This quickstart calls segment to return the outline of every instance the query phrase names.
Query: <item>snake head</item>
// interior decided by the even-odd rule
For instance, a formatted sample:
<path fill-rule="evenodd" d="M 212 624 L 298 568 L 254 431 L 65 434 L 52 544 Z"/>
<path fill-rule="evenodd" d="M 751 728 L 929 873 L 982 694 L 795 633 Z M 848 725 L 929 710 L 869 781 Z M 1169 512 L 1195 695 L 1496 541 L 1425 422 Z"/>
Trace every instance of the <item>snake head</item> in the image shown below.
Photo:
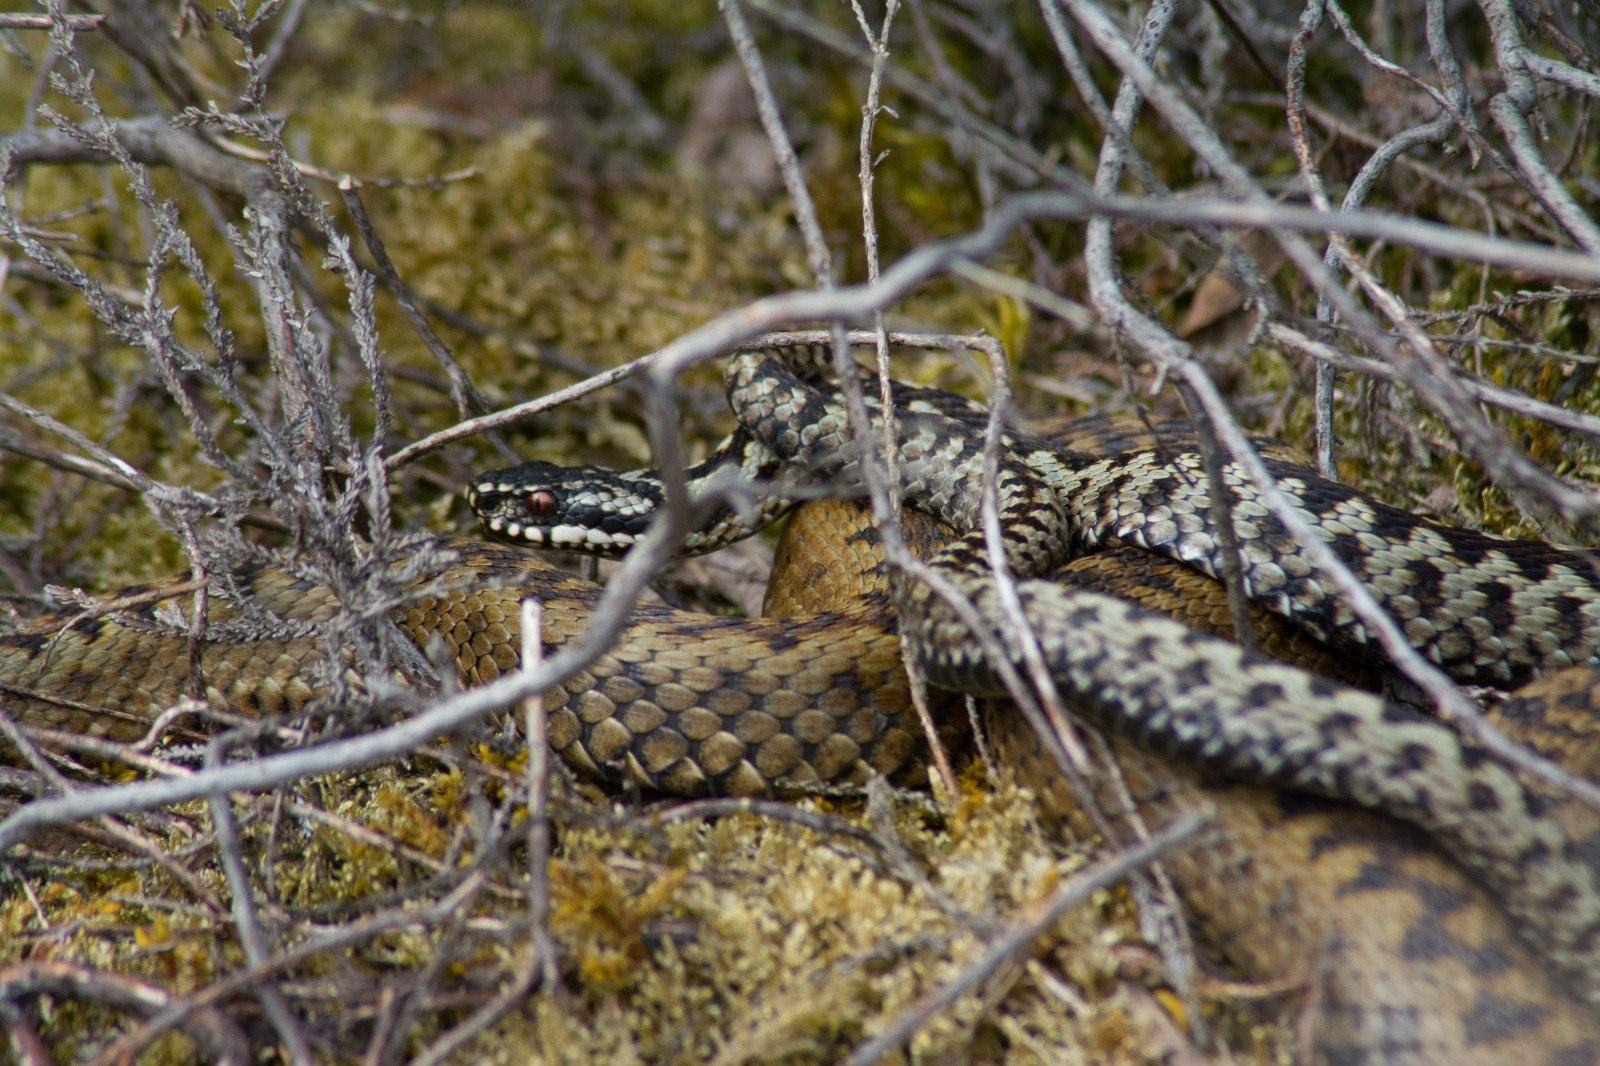
<path fill-rule="evenodd" d="M 596 467 L 558 465 L 532 460 L 521 465 L 479 475 L 466 489 L 467 500 L 478 521 L 490 534 L 503 540 L 606 556 L 623 555 L 648 528 L 661 502 L 659 488 L 644 478 Z"/>

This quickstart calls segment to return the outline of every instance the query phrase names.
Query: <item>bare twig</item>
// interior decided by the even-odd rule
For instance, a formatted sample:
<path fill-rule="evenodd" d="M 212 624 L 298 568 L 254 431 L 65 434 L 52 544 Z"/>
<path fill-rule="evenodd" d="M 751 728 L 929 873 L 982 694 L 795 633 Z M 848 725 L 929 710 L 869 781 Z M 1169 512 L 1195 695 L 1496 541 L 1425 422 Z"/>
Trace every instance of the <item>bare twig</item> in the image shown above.
<path fill-rule="evenodd" d="M 959 977 L 935 994 L 923 999 L 894 1019 L 883 1033 L 858 1046 L 846 1061 L 851 1066 L 866 1066 L 879 1061 L 910 1038 L 923 1026 L 1008 963 L 1016 959 L 1065 914 L 1093 894 L 1189 841 L 1206 823 L 1201 815 L 1190 813 L 1154 834 L 1148 842 L 1133 846 L 1094 865 L 1049 899 L 1015 922 L 986 952 L 964 969 Z"/>
<path fill-rule="evenodd" d="M 209 800 L 218 851 L 231 893 L 234 924 L 247 960 L 253 966 L 260 965 L 268 956 L 267 944 L 257 917 L 253 891 L 240 849 L 237 822 L 228 795 L 215 793 Z M 254 991 L 278 1035 L 290 1060 L 298 1066 L 309 1066 L 314 1061 L 310 1046 L 280 988 L 271 983 L 262 983 Z M 208 746 L 207 764 L 214 767 L 224 763 L 230 738 L 218 737 Z"/>
<path fill-rule="evenodd" d="M 789 135 L 786 130 L 759 51 L 752 37 L 738 0 L 718 0 L 736 50 L 756 99 L 758 115 L 775 154 L 784 184 L 806 247 L 808 264 L 821 289 L 832 289 L 834 274 L 831 256 Z"/>
<path fill-rule="evenodd" d="M 0 971 L 0 1003 L 13 1004 L 19 999 L 43 994 L 69 997 L 143 1015 L 151 1015 L 169 1008 L 173 997 L 154 985 L 123 976 L 108 974 L 69 962 L 50 961 L 19 964 Z M 220 1065 L 245 1066 L 254 1060 L 249 1044 L 237 1027 L 222 1011 L 208 1008 L 196 1011 L 192 1019 L 181 1023 L 186 1033 L 198 1041 Z"/>
<path fill-rule="evenodd" d="M 416 1062 L 434 1066 L 448 1059 L 526 998 L 536 984 L 547 990 L 554 989 L 557 978 L 556 946 L 549 929 L 550 909 L 549 873 L 551 834 L 548 812 L 548 790 L 549 750 L 543 693 L 535 693 L 524 701 L 528 761 L 527 896 L 530 937 L 511 981 L 490 1001 L 434 1043 Z M 525 672 L 537 671 L 542 659 L 542 605 L 534 598 L 521 602 L 521 669 Z"/>
<path fill-rule="evenodd" d="M 347 209 L 354 220 L 376 268 L 379 279 L 401 307 L 414 329 L 447 375 L 458 413 L 464 420 L 472 409 L 483 410 L 489 406 L 446 346 L 420 312 L 411 289 L 399 276 L 353 184 L 347 179 L 340 179 L 339 189 Z"/>
<path fill-rule="evenodd" d="M 31 30 L 50 30 L 57 24 L 57 17 L 50 15 L 37 15 L 6 13 L 0 15 L 0 29 Z M 105 15 L 69 15 L 59 17 L 72 32 L 88 32 L 98 29 L 105 20 Z"/>

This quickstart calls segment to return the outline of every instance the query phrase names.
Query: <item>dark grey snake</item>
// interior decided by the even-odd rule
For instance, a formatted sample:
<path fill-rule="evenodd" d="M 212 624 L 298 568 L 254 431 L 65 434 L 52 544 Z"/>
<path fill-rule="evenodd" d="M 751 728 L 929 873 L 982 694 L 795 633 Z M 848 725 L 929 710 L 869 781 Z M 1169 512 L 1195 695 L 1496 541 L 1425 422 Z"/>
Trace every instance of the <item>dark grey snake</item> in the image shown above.
<path fill-rule="evenodd" d="M 1013 434 L 1007 442 L 998 483 L 1005 546 L 1023 607 L 1063 697 L 1105 728 L 1238 776 L 1359 803 L 1419 825 L 1490 883 L 1533 944 L 1571 976 L 1581 996 L 1600 1003 L 1600 815 L 1585 805 L 1536 787 L 1451 728 L 1414 710 L 1257 656 L 1112 597 L 1035 580 L 1081 545 L 1133 542 L 1212 571 L 1221 567 L 1197 456 L 1143 452 L 1084 462 L 1045 443 Z M 1572 662 L 1591 662 L 1600 648 L 1600 581 L 1587 555 L 1543 545 L 1504 541 L 1432 524 L 1300 471 L 1279 467 L 1280 483 L 1323 529 L 1333 548 L 1404 621 L 1418 646 L 1461 679 L 1511 681 Z M 613 482 L 590 470 L 578 486 L 550 479 L 550 468 L 526 467 L 486 474 L 469 490 L 476 513 L 498 535 L 598 552 L 620 550 L 646 523 L 659 493 L 641 472 Z M 750 441 L 812 476 L 851 475 L 856 440 L 833 394 L 811 382 L 820 360 L 810 350 L 745 352 L 730 371 L 729 396 Z M 960 529 L 975 530 L 982 442 L 962 401 L 924 397 L 901 409 L 901 467 L 909 501 Z M 1234 473 L 1235 509 L 1251 595 L 1329 640 L 1363 643 L 1366 637 Z M 921 585 L 896 578 L 893 585 L 903 638 L 932 682 L 967 693 L 1000 693 L 1004 687 L 959 614 Z M 1003 616 L 979 533 L 969 532 L 933 561 L 988 619 Z M 737 459 L 750 471 L 771 472 L 771 459 L 748 447 Z M 718 537 L 748 530 L 735 513 L 717 518 Z M 610 484 L 624 504 L 608 511 L 598 502 Z M 1001 626 L 1007 654 L 1020 665 L 1021 650 Z"/>

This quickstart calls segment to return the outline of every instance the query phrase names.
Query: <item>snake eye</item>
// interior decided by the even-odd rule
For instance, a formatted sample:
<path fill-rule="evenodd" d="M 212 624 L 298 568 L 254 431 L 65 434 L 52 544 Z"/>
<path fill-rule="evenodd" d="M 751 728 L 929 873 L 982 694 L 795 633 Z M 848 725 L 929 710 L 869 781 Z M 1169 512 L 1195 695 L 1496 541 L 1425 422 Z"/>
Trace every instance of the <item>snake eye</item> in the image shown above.
<path fill-rule="evenodd" d="M 556 515 L 559 502 L 557 496 L 552 492 L 545 490 L 539 490 L 528 494 L 525 504 L 529 517 L 538 520 L 547 520 L 552 518 Z"/>

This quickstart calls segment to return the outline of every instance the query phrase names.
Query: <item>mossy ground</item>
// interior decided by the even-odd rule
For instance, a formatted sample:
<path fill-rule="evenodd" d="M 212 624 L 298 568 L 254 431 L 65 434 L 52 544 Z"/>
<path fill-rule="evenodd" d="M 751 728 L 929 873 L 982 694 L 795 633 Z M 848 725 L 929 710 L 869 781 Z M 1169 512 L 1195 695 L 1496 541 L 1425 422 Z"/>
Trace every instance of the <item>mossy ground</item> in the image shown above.
<path fill-rule="evenodd" d="M 544 113 L 562 74 L 519 7 L 451 4 L 427 35 L 344 7 L 315 17 L 276 80 L 272 107 L 287 116 L 290 149 L 333 170 L 416 179 L 473 167 L 477 176 L 436 186 L 367 191 L 367 204 L 401 274 L 422 296 L 501 331 L 485 338 L 441 323 L 440 332 L 493 404 L 510 403 L 572 381 L 572 374 L 526 355 L 530 342 L 602 368 L 649 351 L 722 310 L 809 279 L 781 191 L 687 174 L 662 148 L 588 142 L 590 127 Z M 584 791 L 562 793 L 551 878 L 562 990 L 530 999 L 472 1046 L 470 1061 L 815 1062 L 832 1060 L 974 959 L 986 941 L 915 884 L 873 869 L 854 848 L 780 821 L 743 817 L 646 830 L 612 817 L 621 807 Z M 1121 891 L 1074 912 L 1027 956 L 919 1034 L 910 1049 L 918 1061 L 1110 1062 L 1158 1057 L 1182 1011 L 1153 968 Z M 179 994 L 199 988 L 242 963 L 225 916 L 205 912 L 165 871 L 142 865 L 11 878 L 0 901 L 0 963 L 63 958 L 150 980 Z M 114 343 L 67 290 L 13 279 L 0 312 L 0 387 L 57 416 L 163 481 L 206 489 L 218 482 L 139 353 Z M 317 804 L 378 836 L 364 839 L 322 823 L 257 872 L 285 908 L 336 908 L 412 884 L 449 855 L 470 805 L 460 772 L 423 760 L 320 782 Z M 999 922 L 1040 901 L 1089 860 L 1041 831 L 1028 794 L 969 778 L 936 821 L 905 803 L 895 824 L 928 879 L 958 911 Z M 0 544 L 43 555 L 51 578 L 109 588 L 182 570 L 183 553 L 127 494 L 0 452 Z M 1505 499 L 1450 447 L 1442 426 L 1385 387 L 1351 386 L 1342 409 L 1346 477 L 1396 502 L 1508 532 L 1530 532 Z M 1115 356 L 1008 298 L 941 281 L 896 308 L 897 321 L 1000 335 L 1023 376 L 1022 404 L 1040 413 L 1061 402 L 1026 383 L 1030 376 L 1084 381 L 1128 404 Z M 885 118 L 884 144 L 892 149 L 879 178 L 887 255 L 977 223 L 978 195 L 942 137 Z M 795 99 L 820 208 L 852 277 L 860 274 L 854 156 L 860 73 L 834 71 Z M 108 277 L 137 288 L 144 266 L 125 229 L 138 212 L 115 172 L 57 166 L 31 170 L 20 185 L 29 218 L 47 218 L 106 196 L 115 206 L 48 223 L 106 257 Z M 715 55 L 709 49 L 663 67 L 649 48 L 654 36 L 715 24 L 711 6 L 657 5 L 581 16 L 618 23 L 604 38 L 608 59 L 648 84 L 650 103 L 675 116 L 687 111 Z M 510 435 L 517 450 L 544 458 L 627 464 L 647 457 L 629 400 L 610 392 Z M 455 420 L 438 368 L 391 299 L 377 301 L 402 443 Z M 371 1016 L 339 1011 L 341 981 L 375 981 L 424 968 L 437 945 L 429 935 L 392 934 L 297 971 L 301 991 L 327 1000 L 329 1025 L 359 1032 Z M 264 383 L 257 302 L 198 203 L 172 176 L 156 172 L 157 187 L 177 200 L 219 283 L 250 382 Z M 1593 301 L 1538 304 L 1471 319 L 1462 329 L 1575 351 L 1591 349 Z M 398 485 L 404 524 L 437 528 L 466 521 L 448 488 L 492 455 L 478 445 L 428 462 Z M 1572 387 L 1582 365 L 1491 350 L 1483 372 L 1494 381 L 1592 412 L 1600 403 L 1593 385 Z M 1306 374 L 1264 349 L 1253 353 L 1233 389 L 1248 400 L 1295 390 L 1281 417 L 1284 435 L 1303 444 L 1310 423 Z M 64 1056 L 94 1048 L 116 1024 L 107 1012 L 63 1000 L 37 1015 Z M 1235 1006 L 1222 1025 L 1238 1056 L 1268 1062 L 1291 1054 L 1290 1033 Z M 1513 427 L 1533 455 L 1568 477 L 1600 476 L 1594 456 L 1530 422 Z M 441 989 L 478 971 L 503 981 L 524 946 L 510 941 L 437 977 Z M 1480 271 L 1465 267 L 1436 286 L 1432 310 L 1462 309 L 1480 301 Z M 31 81 L 15 58 L 0 60 L 0 109 L 17 125 Z M 201 343 L 194 288 L 174 275 L 163 286 L 182 334 Z M 960 362 L 921 355 L 904 372 L 920 380 L 973 387 Z M 1143 284 L 1157 292 L 1184 267 L 1151 242 Z M 207 832 L 205 810 L 195 807 L 161 844 L 175 851 Z M 695 426 L 709 440 L 727 419 L 715 413 L 714 368 L 691 378 L 714 399 Z M 169 1036 L 143 1062 L 188 1062 L 189 1045 Z M 419 1048 L 457 1014 L 440 1009 L 407 1036 Z M 228 892 L 215 862 L 195 861 L 196 875 L 218 899 Z M 1063 230 L 1038 247 L 1069 263 L 1079 238 Z M 992 264 L 1025 273 L 1031 252 L 1018 244 Z M 192 45 L 194 61 L 224 76 L 227 56 Z M 1395 250 L 1375 264 L 1399 282 L 1411 265 Z M 1069 160 L 1096 141 L 1064 123 Z M 239 427 L 217 420 L 224 446 L 239 444 Z M 1243 407 L 1259 425 L 1277 403 Z M 1514 292 L 1515 279 L 1493 277 L 1489 292 Z M 345 295 L 330 281 L 324 296 L 337 309 Z M 261 820 L 246 825 L 246 842 L 260 844 Z M 854 805 L 810 804 L 861 818 Z M 504 901 L 478 903 L 486 921 Z"/>

